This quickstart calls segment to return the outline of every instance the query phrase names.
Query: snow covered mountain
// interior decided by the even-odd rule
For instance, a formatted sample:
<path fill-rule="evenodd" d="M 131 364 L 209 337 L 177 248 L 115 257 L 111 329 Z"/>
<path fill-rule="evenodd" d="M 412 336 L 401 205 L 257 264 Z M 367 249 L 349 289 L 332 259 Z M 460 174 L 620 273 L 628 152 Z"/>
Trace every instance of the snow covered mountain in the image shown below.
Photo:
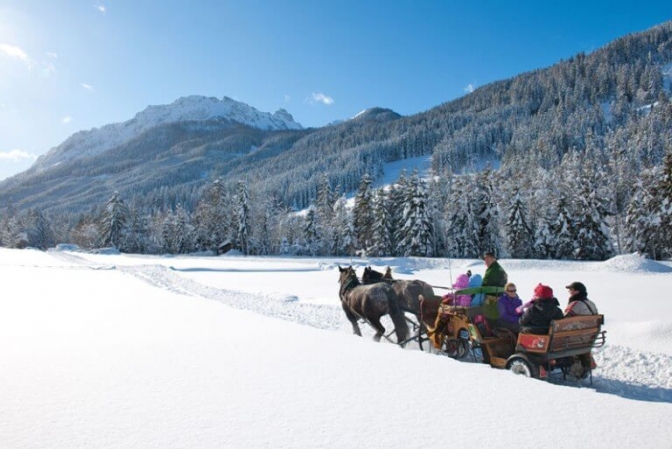
<path fill-rule="evenodd" d="M 31 169 L 41 171 L 72 159 L 95 156 L 125 143 L 147 131 L 162 125 L 188 121 L 201 121 L 221 119 L 246 125 L 262 130 L 296 130 L 302 128 L 285 109 L 281 109 L 273 114 L 262 112 L 244 103 L 225 97 L 220 100 L 214 97 L 188 96 L 179 99 L 168 105 L 150 106 L 140 112 L 132 119 L 122 123 L 111 124 L 74 134 L 58 146 L 39 158 Z"/>

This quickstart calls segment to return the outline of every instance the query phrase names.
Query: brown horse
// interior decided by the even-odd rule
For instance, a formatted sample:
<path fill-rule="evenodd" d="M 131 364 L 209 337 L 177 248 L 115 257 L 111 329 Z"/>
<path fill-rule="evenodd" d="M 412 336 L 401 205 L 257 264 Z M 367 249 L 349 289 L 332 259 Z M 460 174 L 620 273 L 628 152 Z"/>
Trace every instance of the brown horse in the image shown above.
<path fill-rule="evenodd" d="M 366 285 L 382 282 L 389 283 L 393 288 L 396 293 L 399 300 L 399 305 L 402 310 L 414 314 L 420 321 L 422 313 L 420 298 L 420 294 L 425 298 L 434 298 L 434 293 L 433 288 L 426 282 L 419 280 L 396 280 L 392 278 L 391 269 L 388 265 L 385 274 L 375 271 L 370 267 L 365 267 L 361 282 Z"/>
<path fill-rule="evenodd" d="M 366 320 L 376 331 L 374 340 L 379 341 L 385 333 L 385 329 L 379 319 L 388 313 L 393 322 L 398 343 L 404 342 L 408 334 L 408 329 L 403 312 L 399 309 L 397 297 L 392 287 L 384 283 L 369 285 L 361 285 L 352 266 L 345 268 L 339 267 L 340 274 L 339 278 L 340 288 L 339 293 L 342 306 L 347 318 L 351 323 L 355 334 L 361 336 L 361 331 L 358 324 L 360 318 Z"/>
<path fill-rule="evenodd" d="M 362 281 L 365 285 L 378 282 L 382 282 L 390 284 L 396 292 L 399 303 L 399 307 L 405 312 L 411 313 L 416 316 L 417 323 L 412 323 L 416 331 L 415 339 L 417 339 L 420 349 L 424 351 L 423 344 L 428 338 L 423 336 L 429 330 L 433 330 L 441 301 L 441 297 L 434 296 L 433 288 L 427 283 L 420 280 L 394 280 L 391 273 L 391 269 L 388 265 L 384 274 L 372 269 L 371 267 L 366 267 L 362 277 Z"/>

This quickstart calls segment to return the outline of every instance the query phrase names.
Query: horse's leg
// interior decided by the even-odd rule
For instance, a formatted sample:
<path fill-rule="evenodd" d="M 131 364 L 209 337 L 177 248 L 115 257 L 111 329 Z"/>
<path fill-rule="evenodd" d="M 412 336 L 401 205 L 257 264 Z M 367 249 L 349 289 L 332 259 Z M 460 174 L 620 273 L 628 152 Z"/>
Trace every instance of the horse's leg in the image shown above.
<path fill-rule="evenodd" d="M 360 337 L 362 336 L 361 331 L 359 327 L 357 319 L 355 317 L 354 321 L 353 319 L 350 320 L 353 328 L 353 333 Z"/>
<path fill-rule="evenodd" d="M 353 314 L 348 307 L 344 304 L 343 305 L 343 309 L 345 313 L 347 318 L 351 323 L 353 329 L 353 333 L 361 337 L 362 336 L 361 331 L 358 324 L 358 317 Z"/>
<path fill-rule="evenodd" d="M 377 318 L 371 318 L 369 321 L 372 326 L 375 330 L 376 328 L 376 333 L 373 338 L 374 338 L 374 340 L 378 342 L 384 334 L 385 333 L 385 329 L 381 323 L 379 317 Z"/>

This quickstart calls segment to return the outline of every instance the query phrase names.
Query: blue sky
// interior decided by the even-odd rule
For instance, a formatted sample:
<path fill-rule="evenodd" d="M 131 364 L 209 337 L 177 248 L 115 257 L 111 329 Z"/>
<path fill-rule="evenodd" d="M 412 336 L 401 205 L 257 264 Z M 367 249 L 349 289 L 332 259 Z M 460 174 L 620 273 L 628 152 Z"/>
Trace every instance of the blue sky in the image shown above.
<path fill-rule="evenodd" d="M 0 0 L 0 179 L 27 169 L 37 157 L 78 131 L 127 120 L 149 105 L 166 104 L 186 95 L 227 96 L 269 113 L 285 107 L 303 127 L 318 126 L 354 115 L 367 107 L 385 106 L 405 115 L 415 114 L 466 94 L 471 89 L 530 70 L 546 67 L 580 52 L 590 52 L 619 37 L 672 19 L 672 5 L 665 1 L 580 1 L 454 2 L 446 0 L 285 0 L 281 1 L 259 0 L 93 0 Z"/>

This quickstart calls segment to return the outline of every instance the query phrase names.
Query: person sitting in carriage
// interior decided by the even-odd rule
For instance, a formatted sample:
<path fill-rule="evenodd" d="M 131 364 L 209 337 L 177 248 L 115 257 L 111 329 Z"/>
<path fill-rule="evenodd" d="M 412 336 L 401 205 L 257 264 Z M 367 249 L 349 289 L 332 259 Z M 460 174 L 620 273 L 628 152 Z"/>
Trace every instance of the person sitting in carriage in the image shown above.
<path fill-rule="evenodd" d="M 517 294 L 517 289 L 514 283 L 508 282 L 505 286 L 505 292 L 498 298 L 497 306 L 499 314 L 499 318 L 495 323 L 495 327 L 502 327 L 508 329 L 517 334 L 520 330 L 519 319 L 521 315 L 518 308 L 522 306 L 522 301 Z"/>
<path fill-rule="evenodd" d="M 482 286 L 482 276 L 479 274 L 474 274 L 470 276 L 468 288 L 470 288 Z M 482 306 L 484 299 L 485 295 L 482 293 L 479 293 L 472 295 L 471 306 L 474 307 Z"/>
<path fill-rule="evenodd" d="M 554 297 L 552 288 L 540 283 L 534 288 L 534 296 L 531 301 L 522 306 L 524 310 L 520 318 L 519 322 L 521 326 L 520 332 L 524 333 L 541 334 L 547 334 L 552 320 L 563 318 L 563 313 L 559 306 L 558 300 Z"/>
<path fill-rule="evenodd" d="M 471 304 L 471 295 L 457 295 L 451 292 L 443 296 L 442 302 L 445 304 L 467 307 Z M 452 286 L 456 290 L 465 289 L 469 287 L 471 271 L 467 271 L 469 272 L 463 274 L 459 274 Z"/>
<path fill-rule="evenodd" d="M 587 296 L 587 290 L 584 284 L 580 282 L 573 282 L 566 286 L 570 295 L 568 300 L 568 304 L 563 314 L 568 317 L 570 316 L 585 315 L 597 315 L 598 313 L 597 307 Z"/>
<path fill-rule="evenodd" d="M 592 301 L 588 299 L 586 286 L 580 282 L 573 282 L 566 286 L 569 294 L 568 304 L 564 312 L 564 317 L 569 317 L 583 315 L 598 315 L 597 307 Z M 571 372 L 578 378 L 585 378 L 588 374 L 596 365 L 591 352 L 575 356 L 580 363 L 581 369 L 576 368 Z"/>

